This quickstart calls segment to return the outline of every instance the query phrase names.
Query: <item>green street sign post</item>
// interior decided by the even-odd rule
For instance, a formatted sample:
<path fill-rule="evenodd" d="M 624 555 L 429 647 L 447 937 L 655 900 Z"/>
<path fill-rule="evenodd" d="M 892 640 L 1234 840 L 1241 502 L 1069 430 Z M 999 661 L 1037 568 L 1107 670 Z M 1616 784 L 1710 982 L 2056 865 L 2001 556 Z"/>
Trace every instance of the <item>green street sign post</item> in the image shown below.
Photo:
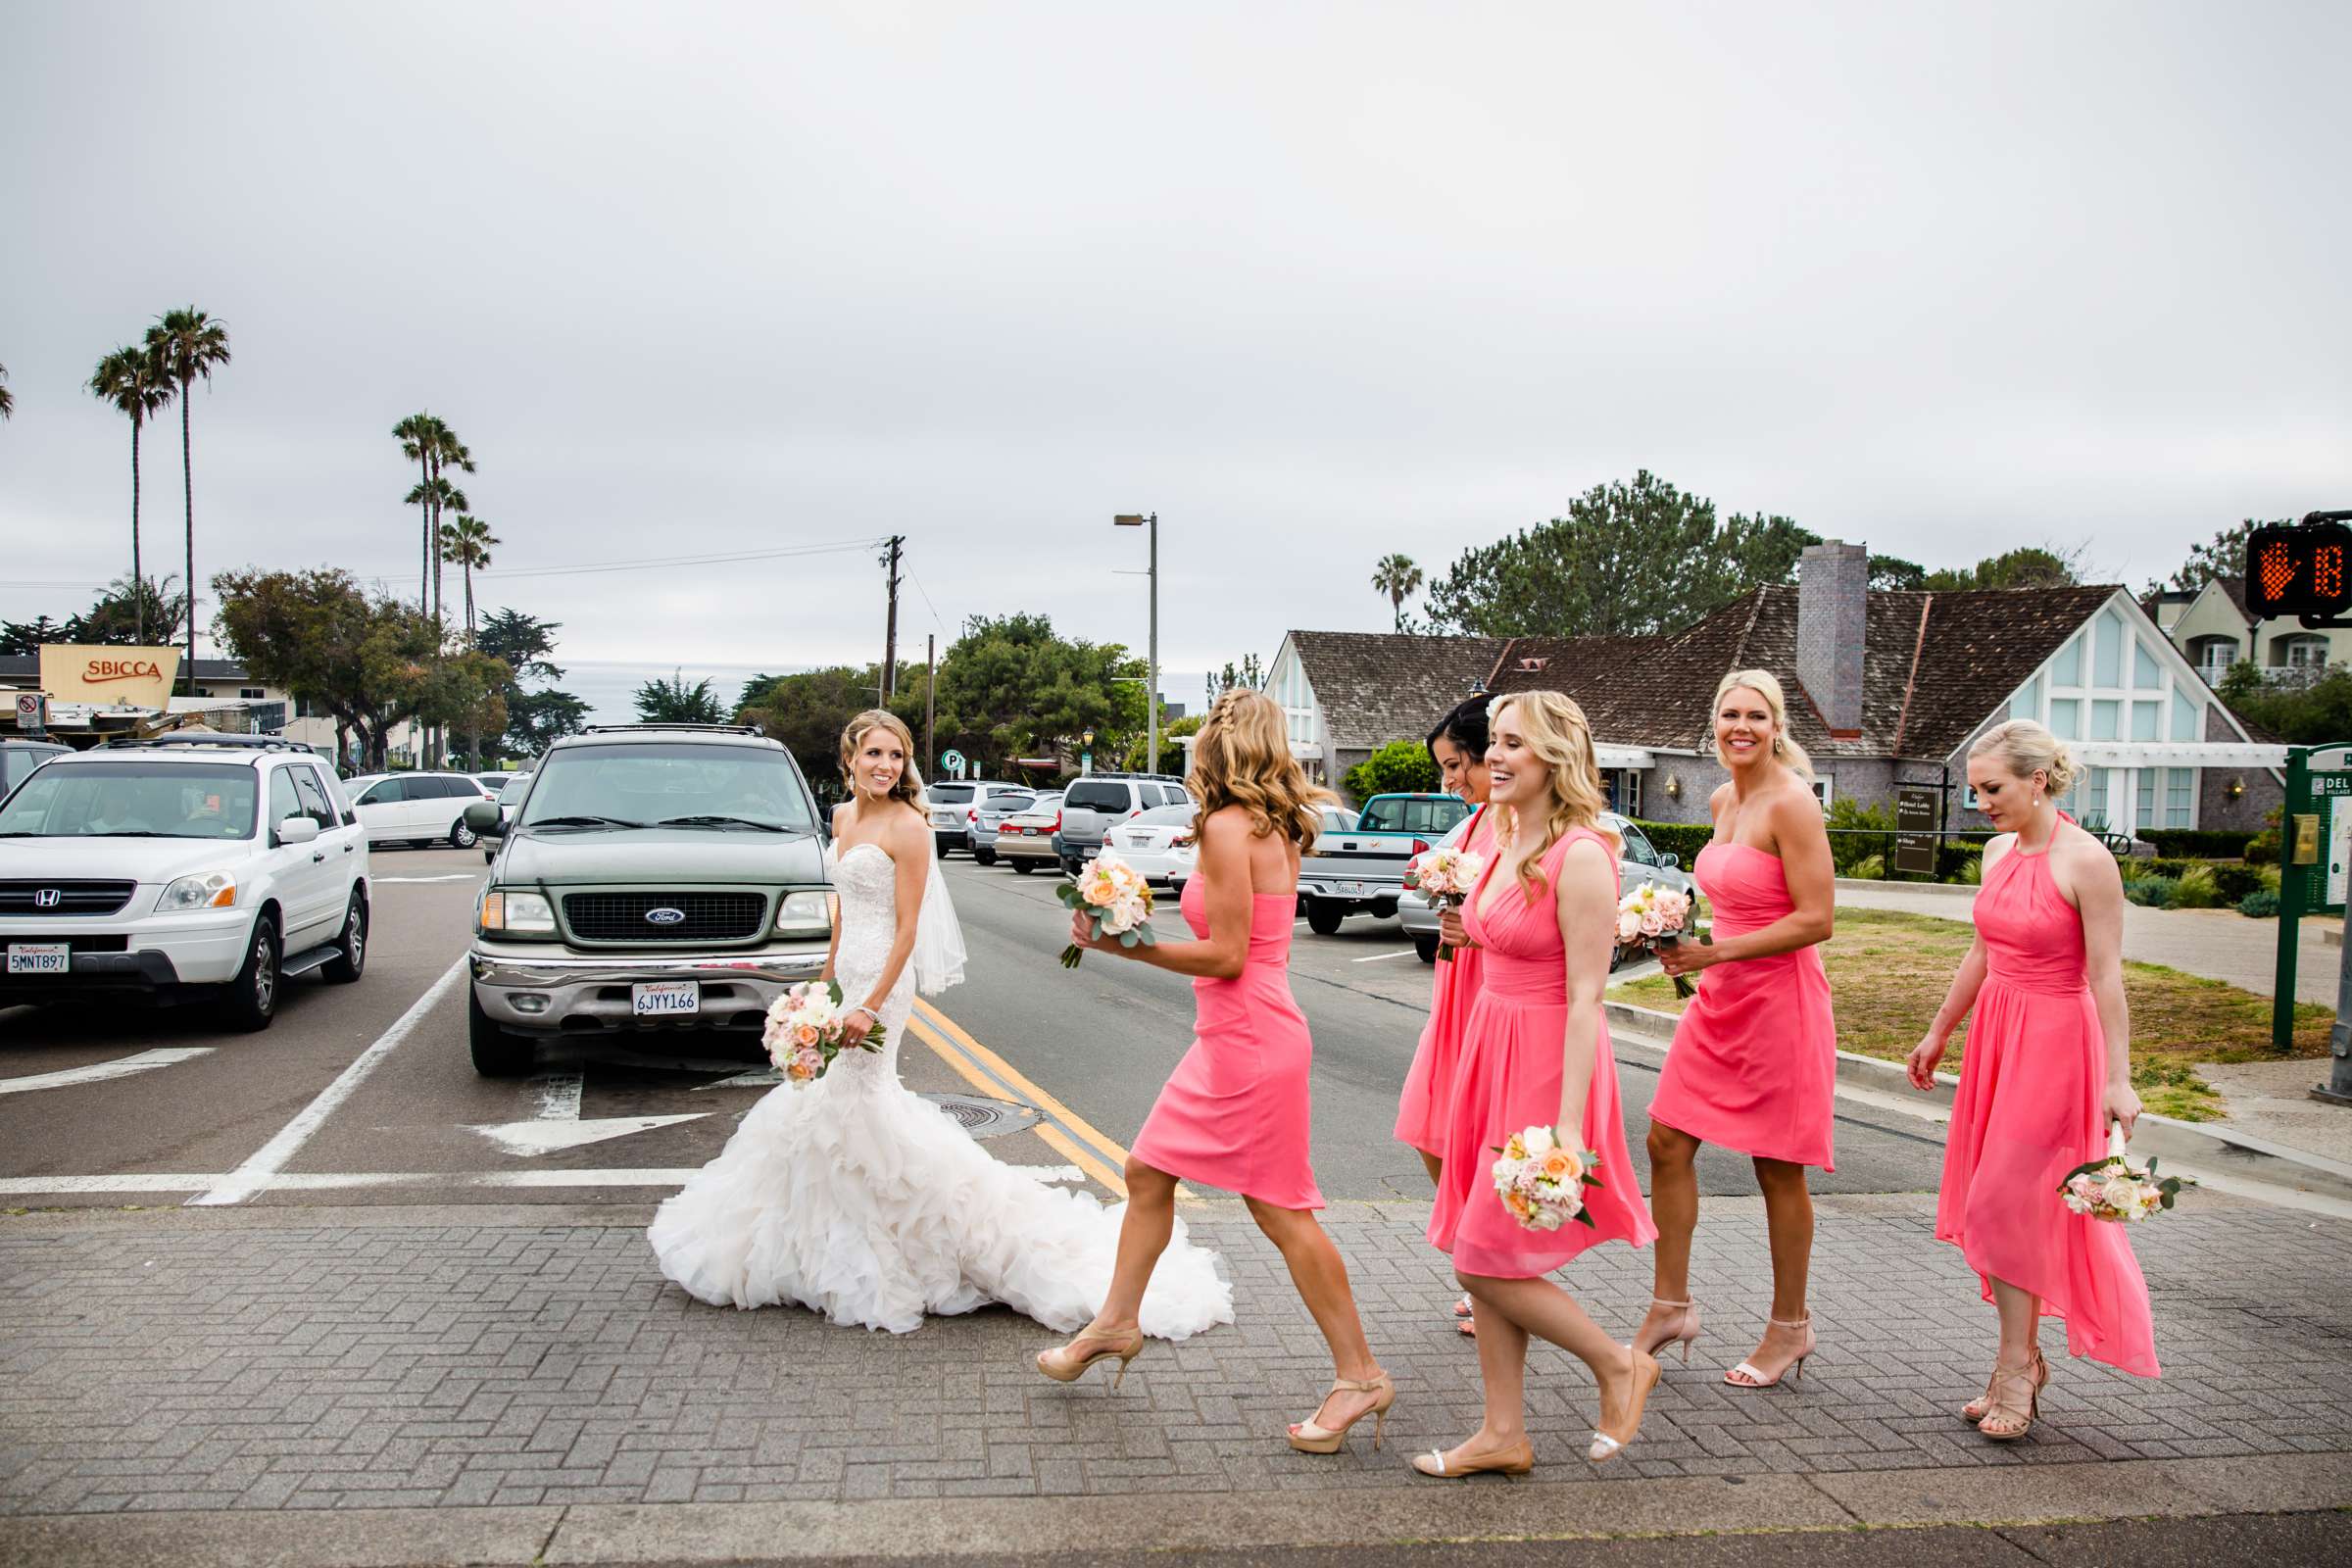
<path fill-rule="evenodd" d="M 2343 913 L 2352 870 L 2352 742 L 2288 748 L 2279 853 L 2279 922 L 2273 1016 L 2274 1047 L 2282 1052 L 2291 1050 L 2296 987 L 2299 920 L 2306 913 Z M 2352 961 L 2339 965 L 2338 1018 L 2331 1033 L 2330 1084 L 2313 1089 L 2314 1096 L 2352 1103 Z M 2352 960 L 2352 948 L 2344 949 L 2345 958 Z"/>

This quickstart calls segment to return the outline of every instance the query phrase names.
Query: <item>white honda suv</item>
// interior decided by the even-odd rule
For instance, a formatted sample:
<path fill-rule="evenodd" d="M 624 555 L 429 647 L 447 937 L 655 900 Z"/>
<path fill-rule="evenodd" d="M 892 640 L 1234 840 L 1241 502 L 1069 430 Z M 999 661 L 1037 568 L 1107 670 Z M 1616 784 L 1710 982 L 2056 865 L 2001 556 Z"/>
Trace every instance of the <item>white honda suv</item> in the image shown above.
<path fill-rule="evenodd" d="M 233 1025 L 253 1031 L 269 1027 L 285 979 L 317 968 L 333 981 L 357 981 L 365 965 L 369 910 L 367 835 L 328 768 L 304 749 L 167 741 L 71 754 L 42 762 L 0 806 L 0 1005 L 91 1000 L 216 1001 Z"/>

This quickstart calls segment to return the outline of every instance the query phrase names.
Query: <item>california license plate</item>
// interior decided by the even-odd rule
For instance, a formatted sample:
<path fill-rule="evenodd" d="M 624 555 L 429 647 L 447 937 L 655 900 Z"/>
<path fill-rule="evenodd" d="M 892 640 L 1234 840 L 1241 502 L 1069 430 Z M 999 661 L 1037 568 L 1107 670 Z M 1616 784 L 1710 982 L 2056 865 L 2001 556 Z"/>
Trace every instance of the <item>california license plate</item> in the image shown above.
<path fill-rule="evenodd" d="M 632 985 L 632 1010 L 636 1016 L 674 1016 L 693 1015 L 699 1013 L 699 985 L 695 981 L 639 983 Z"/>
<path fill-rule="evenodd" d="M 71 967 L 71 949 L 69 944 L 11 944 L 7 951 L 6 972 L 11 975 L 69 974 Z"/>
<path fill-rule="evenodd" d="M 1341 881 L 1335 884 L 1336 894 L 1341 897 L 1364 897 L 1368 893 L 1365 885 L 1359 882 Z"/>

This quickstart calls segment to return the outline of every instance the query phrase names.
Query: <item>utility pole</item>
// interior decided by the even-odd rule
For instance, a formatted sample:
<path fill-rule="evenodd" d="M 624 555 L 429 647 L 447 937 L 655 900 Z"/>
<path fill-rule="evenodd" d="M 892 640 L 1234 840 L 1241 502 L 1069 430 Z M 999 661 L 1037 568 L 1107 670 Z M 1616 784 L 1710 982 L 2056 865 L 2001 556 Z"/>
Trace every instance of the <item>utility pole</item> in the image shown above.
<path fill-rule="evenodd" d="M 898 606 L 899 589 L 903 580 L 899 572 L 906 536 L 893 534 L 887 541 L 887 549 L 883 561 L 886 569 L 888 599 L 886 647 L 879 687 L 882 707 L 887 707 L 890 699 L 895 693 Z"/>
<path fill-rule="evenodd" d="M 927 673 L 925 699 L 925 729 L 924 744 L 926 762 L 925 778 L 937 778 L 937 755 L 935 743 L 935 697 L 937 662 L 935 634 L 927 634 Z"/>

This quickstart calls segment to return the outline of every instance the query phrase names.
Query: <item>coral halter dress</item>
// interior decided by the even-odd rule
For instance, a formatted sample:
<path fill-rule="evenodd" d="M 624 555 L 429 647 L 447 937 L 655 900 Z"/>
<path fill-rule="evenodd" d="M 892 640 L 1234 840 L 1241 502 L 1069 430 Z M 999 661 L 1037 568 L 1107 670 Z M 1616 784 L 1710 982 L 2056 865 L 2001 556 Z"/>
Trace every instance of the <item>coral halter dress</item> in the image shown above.
<path fill-rule="evenodd" d="M 1989 967 L 1974 1005 L 1949 1130 L 1936 1227 L 1936 1237 L 1960 1247 L 1989 1301 L 1993 1278 L 2039 1296 L 2043 1313 L 2064 1318 L 2070 1354 L 2095 1358 L 2139 1376 L 2158 1377 L 2149 1295 L 2123 1225 L 2072 1213 L 2056 1191 L 2066 1171 L 2105 1154 L 2105 1037 L 2088 985 L 2082 919 L 2054 885 L 2046 848 L 2032 855 L 2014 847 L 1984 875 L 1973 916 Z"/>

